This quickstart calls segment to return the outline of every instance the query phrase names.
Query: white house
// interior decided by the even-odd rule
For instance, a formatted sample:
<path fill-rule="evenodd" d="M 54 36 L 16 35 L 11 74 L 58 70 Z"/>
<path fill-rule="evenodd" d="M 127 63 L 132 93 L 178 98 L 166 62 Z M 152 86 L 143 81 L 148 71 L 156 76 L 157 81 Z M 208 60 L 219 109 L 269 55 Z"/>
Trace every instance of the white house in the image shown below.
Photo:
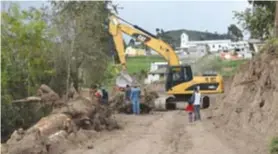
<path fill-rule="evenodd" d="M 153 62 L 152 64 L 151 62 L 150 70 L 148 75 L 146 79 L 145 80 L 145 84 L 149 84 L 154 82 L 157 81 L 158 81 L 164 78 L 164 75 L 166 71 L 166 69 L 168 65 L 168 63 L 166 62 Z"/>
<path fill-rule="evenodd" d="M 248 42 L 246 41 L 239 41 L 237 42 L 231 42 L 230 45 L 231 50 L 232 49 L 236 49 L 242 51 L 247 51 L 250 47 Z"/>
<path fill-rule="evenodd" d="M 148 76 L 145 80 L 145 84 L 149 84 L 157 81 L 165 79 L 165 75 L 166 71 L 167 68 L 165 66 L 164 68 L 160 68 L 157 70 L 149 72 Z"/>
<path fill-rule="evenodd" d="M 143 49 L 138 49 L 130 47 L 127 47 L 125 51 L 125 55 L 132 56 L 145 56 L 146 54 L 145 50 Z"/>
<path fill-rule="evenodd" d="M 202 46 L 202 47 L 206 46 L 210 52 L 217 52 L 225 50 L 238 49 L 242 50 L 240 51 L 245 51 L 249 49 L 249 46 L 247 41 L 243 41 L 233 42 L 230 40 L 212 40 L 194 41 L 189 41 L 189 39 L 188 35 L 184 32 L 183 32 L 180 37 L 181 37 L 180 47 L 179 50 L 187 51 L 191 48 L 196 48 L 196 46 Z M 200 51 L 205 49 L 199 49 L 196 51 Z"/>
<path fill-rule="evenodd" d="M 152 62 L 150 66 L 150 72 L 154 71 L 160 68 L 167 67 L 168 63 L 166 62 Z"/>

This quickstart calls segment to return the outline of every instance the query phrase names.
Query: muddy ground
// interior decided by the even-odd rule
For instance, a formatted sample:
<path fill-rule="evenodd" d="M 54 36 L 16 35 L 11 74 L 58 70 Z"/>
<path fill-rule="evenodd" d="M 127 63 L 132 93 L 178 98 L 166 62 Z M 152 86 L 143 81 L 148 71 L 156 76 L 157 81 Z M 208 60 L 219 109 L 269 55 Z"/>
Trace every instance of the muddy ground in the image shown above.
<path fill-rule="evenodd" d="M 267 153 L 268 148 L 267 143 L 263 140 L 260 141 L 260 136 L 256 134 L 248 134 L 232 129 L 228 129 L 223 125 L 218 124 L 219 117 L 215 117 L 213 113 L 216 107 L 220 102 L 216 103 L 216 97 L 221 97 L 221 95 L 211 95 L 212 106 L 209 109 L 201 110 L 202 120 L 194 123 L 189 123 L 187 114 L 185 111 L 181 110 L 162 112 L 153 112 L 152 114 L 135 116 L 135 115 L 118 114 L 113 115 L 122 128 L 118 130 L 95 132 L 95 131 L 85 138 L 85 142 L 80 142 L 73 148 L 68 146 L 68 150 L 61 152 L 67 154 L 128 154 L 132 153 L 145 154 L 213 154 L 221 153 L 230 154 L 258 154 Z M 230 81 L 226 80 L 227 81 L 225 85 L 228 85 Z"/>
<path fill-rule="evenodd" d="M 187 113 L 181 110 L 162 112 L 154 112 L 153 114 L 136 116 L 132 115 L 117 114 L 115 117 L 122 127 L 122 129 L 109 132 L 101 132 L 87 144 L 91 145 L 90 149 L 85 145 L 77 149 L 68 151 L 68 154 L 80 153 L 81 154 L 127 154 L 131 153 L 146 154 L 209 154 L 223 153 L 228 154 L 257 154 L 268 153 L 268 143 L 265 139 L 265 137 L 253 130 L 249 129 L 249 133 L 242 132 L 234 127 L 230 129 L 225 126 L 225 123 L 219 123 L 219 115 L 215 116 L 215 111 L 221 103 L 219 98 L 224 97 L 225 93 L 218 95 L 211 95 L 211 107 L 205 110 L 201 110 L 202 120 L 194 123 L 189 123 Z M 225 81 L 225 91 L 229 91 L 233 78 L 227 78 Z M 161 89 L 163 86 L 158 85 L 153 87 L 155 89 Z"/>
<path fill-rule="evenodd" d="M 201 110 L 202 120 L 194 123 L 189 123 L 187 113 L 181 110 L 162 112 L 155 112 L 151 114 L 138 116 L 132 115 L 116 114 L 115 117 L 122 127 L 122 129 L 109 132 L 106 131 L 97 133 L 98 134 L 84 145 L 80 145 L 80 148 L 74 150 L 70 150 L 65 153 L 72 154 L 78 153 L 83 154 L 128 154 L 132 153 L 145 154 L 212 154 L 220 153 L 231 154 L 257 154 L 268 153 L 268 143 L 264 140 L 259 140 L 261 136 L 252 132 L 252 135 L 233 129 L 228 129 L 223 125 L 219 125 L 219 116 L 215 116 L 214 112 L 219 104 L 218 99 L 224 96 L 226 94 L 222 94 L 218 95 L 211 95 L 211 107 L 205 110 Z M 233 79 L 232 78 L 225 79 L 225 88 L 227 92 Z M 153 87 L 160 90 L 163 86 L 158 85 Z"/>
<path fill-rule="evenodd" d="M 151 115 L 136 116 L 134 115 L 116 115 L 116 119 L 118 119 L 124 127 L 123 129 L 110 132 L 103 132 L 99 133 L 97 138 L 95 138 L 90 141 L 93 147 L 92 150 L 82 146 L 78 149 L 69 151 L 66 153 L 71 154 L 79 153 L 82 154 L 131 154 L 129 153 L 147 154 L 213 154 L 217 153 L 234 154 L 242 153 L 243 154 L 253 153 L 253 151 L 249 151 L 245 146 L 249 144 L 241 140 L 239 145 L 235 145 L 236 140 L 231 136 L 226 136 L 224 132 L 218 131 L 222 128 L 218 128 L 210 121 L 213 119 L 207 119 L 206 111 L 202 112 L 203 116 L 203 120 L 192 124 L 188 123 L 187 118 L 187 114 L 183 111 L 173 111 L 169 112 L 156 112 Z"/>

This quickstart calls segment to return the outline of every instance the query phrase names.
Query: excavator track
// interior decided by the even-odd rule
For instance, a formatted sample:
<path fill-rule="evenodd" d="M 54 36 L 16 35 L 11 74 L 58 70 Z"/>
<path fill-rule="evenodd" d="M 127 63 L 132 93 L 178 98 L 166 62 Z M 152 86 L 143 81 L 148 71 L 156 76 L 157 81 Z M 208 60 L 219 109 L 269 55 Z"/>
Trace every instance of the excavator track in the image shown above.
<path fill-rule="evenodd" d="M 176 110 L 184 110 L 186 105 L 187 105 L 187 101 L 191 96 L 190 95 L 184 96 L 184 99 L 180 99 L 180 97 L 176 97 L 173 95 L 160 95 L 155 101 L 155 110 L 159 111 Z M 209 108 L 210 104 L 210 100 L 209 96 L 205 95 L 202 98 L 202 102 L 201 107 L 202 109 L 206 109 Z M 186 99 L 187 97 L 188 99 Z"/>

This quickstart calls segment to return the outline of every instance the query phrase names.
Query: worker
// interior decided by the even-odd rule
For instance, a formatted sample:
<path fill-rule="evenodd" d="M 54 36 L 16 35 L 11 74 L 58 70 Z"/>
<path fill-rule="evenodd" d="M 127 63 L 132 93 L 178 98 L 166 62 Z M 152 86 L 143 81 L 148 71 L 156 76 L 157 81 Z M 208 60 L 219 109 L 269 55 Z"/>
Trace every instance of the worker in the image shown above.
<path fill-rule="evenodd" d="M 101 99 L 101 103 L 107 105 L 108 104 L 109 96 L 107 91 L 103 86 L 101 89 L 102 95 Z"/>
<path fill-rule="evenodd" d="M 132 106 L 133 114 L 138 114 L 136 115 L 140 114 L 140 97 L 141 91 L 137 84 L 138 83 L 134 83 L 132 86 L 130 95 L 130 99 L 132 103 Z"/>
<path fill-rule="evenodd" d="M 101 103 L 103 94 L 102 95 L 102 91 L 100 89 L 99 90 L 97 85 L 96 85 L 92 85 L 90 91 L 91 95 L 97 99 L 98 103 Z"/>
<path fill-rule="evenodd" d="M 126 103 L 129 103 L 130 101 L 130 97 L 131 89 L 129 85 L 127 83 L 125 90 L 125 99 Z"/>
<path fill-rule="evenodd" d="M 194 108 L 194 121 L 201 120 L 200 110 L 201 98 L 201 93 L 199 91 L 199 87 L 195 87 L 197 88 L 194 88 L 194 93 L 193 93 L 191 101 L 193 102 Z"/>

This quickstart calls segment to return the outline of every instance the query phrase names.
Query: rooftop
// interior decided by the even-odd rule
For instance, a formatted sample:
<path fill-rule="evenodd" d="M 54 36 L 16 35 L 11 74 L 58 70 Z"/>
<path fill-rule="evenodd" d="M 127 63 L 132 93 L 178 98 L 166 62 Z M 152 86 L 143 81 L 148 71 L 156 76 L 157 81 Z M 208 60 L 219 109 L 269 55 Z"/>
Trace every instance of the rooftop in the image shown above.
<path fill-rule="evenodd" d="M 164 68 L 160 68 L 154 71 L 150 71 L 149 74 L 165 74 L 165 73 L 167 69 L 166 67 L 162 67 Z"/>

